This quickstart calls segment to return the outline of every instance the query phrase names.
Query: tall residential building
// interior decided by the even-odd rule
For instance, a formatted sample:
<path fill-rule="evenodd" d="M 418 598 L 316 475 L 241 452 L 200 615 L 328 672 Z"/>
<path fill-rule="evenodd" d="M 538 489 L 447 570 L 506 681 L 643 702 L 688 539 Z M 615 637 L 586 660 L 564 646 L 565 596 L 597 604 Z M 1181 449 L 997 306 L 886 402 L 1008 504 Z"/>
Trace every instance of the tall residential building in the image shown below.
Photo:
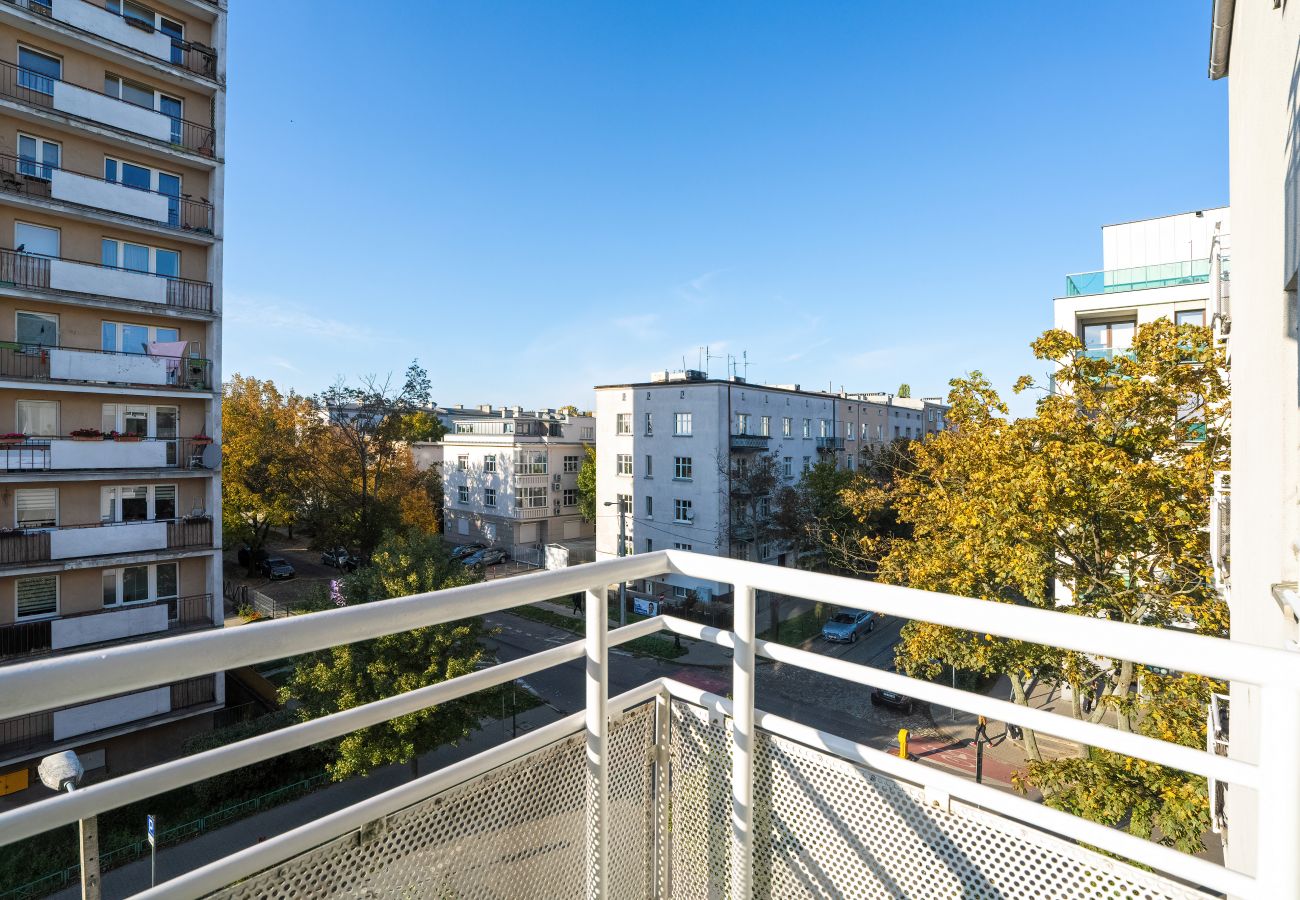
<path fill-rule="evenodd" d="M 41 655 L 153 638 L 221 624 L 220 491 L 220 340 L 226 7 L 224 0 L 9 0 L 0 3 L 0 483 L 0 666 Z M 20 791 L 35 760 L 55 749 L 76 748 L 88 770 L 115 774 L 178 749 L 182 737 L 207 725 L 225 697 L 219 673 L 0 723 L 0 781 L 6 793 Z"/>
<path fill-rule="evenodd" d="M 1300 603 L 1296 588 L 1300 565 L 1300 368 L 1297 364 L 1297 289 L 1300 278 L 1300 106 L 1297 100 L 1296 48 L 1300 46 L 1300 4 L 1217 1 L 1213 4 L 1210 50 L 1210 77 L 1228 77 L 1230 196 L 1234 221 L 1231 267 L 1232 300 L 1226 330 L 1232 355 L 1232 417 L 1250 425 L 1232 433 L 1230 556 L 1219 560 L 1221 569 L 1230 568 L 1230 624 L 1232 640 L 1295 651 L 1300 647 Z M 1295 741 L 1260 741 L 1260 725 L 1280 721 L 1293 725 L 1299 717 L 1294 708 L 1267 697 L 1255 686 L 1237 681 L 1231 685 L 1227 755 L 1251 763 L 1294 766 Z M 1244 787 L 1230 786 L 1226 796 L 1225 858 L 1229 867 L 1251 872 L 1257 846 L 1263 858 L 1293 858 L 1295 836 L 1257 827 L 1258 793 Z M 1293 806 L 1298 800 L 1292 792 L 1283 801 Z M 1267 781 L 1261 789 L 1275 792 L 1278 787 Z"/>
<path fill-rule="evenodd" d="M 591 416 L 572 416 L 552 410 L 526 412 L 519 407 L 497 408 L 487 405 L 471 410 L 449 410 L 450 430 L 441 443 L 445 519 L 444 530 L 448 540 L 459 543 L 478 542 L 507 549 L 513 556 L 539 561 L 545 545 L 592 537 L 593 529 L 579 514 L 577 478 L 588 447 L 596 441 L 596 424 Z"/>
<path fill-rule="evenodd" d="M 1102 270 L 1066 275 L 1065 295 L 1055 299 L 1055 328 L 1073 333 L 1082 340 L 1089 354 L 1107 357 L 1130 348 L 1137 325 L 1163 317 L 1179 323 L 1212 325 L 1217 309 L 1212 287 L 1212 260 L 1219 256 L 1230 230 L 1229 208 L 1222 207 L 1102 227 Z"/>
<path fill-rule="evenodd" d="M 808 392 L 797 385 L 759 385 L 739 379 L 715 380 L 697 371 L 655 373 L 648 382 L 597 387 L 597 496 L 596 559 L 663 549 L 679 549 L 794 566 L 794 551 L 766 535 L 762 521 L 772 498 L 752 503 L 742 492 L 754 484 L 747 476 L 756 454 L 772 454 L 782 483 L 793 484 L 819 460 L 833 460 L 842 468 L 857 469 L 867 455 L 897 437 L 920 437 L 943 429 L 947 407 L 936 401 L 900 400 L 885 394 Z M 691 589 L 707 599 L 730 589 L 724 584 L 671 575 L 644 587 L 650 593 L 669 593 L 682 598 Z M 896 423 L 908 421 L 906 436 Z"/>

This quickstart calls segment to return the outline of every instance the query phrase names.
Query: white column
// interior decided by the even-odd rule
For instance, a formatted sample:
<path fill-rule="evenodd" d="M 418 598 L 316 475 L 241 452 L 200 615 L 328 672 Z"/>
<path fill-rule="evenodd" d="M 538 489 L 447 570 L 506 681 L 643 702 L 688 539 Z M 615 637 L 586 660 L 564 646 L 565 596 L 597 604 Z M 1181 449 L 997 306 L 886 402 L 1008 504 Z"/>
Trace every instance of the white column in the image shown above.
<path fill-rule="evenodd" d="M 733 749 L 732 762 L 732 812 L 731 897 L 746 898 L 753 896 L 753 788 L 755 741 L 755 668 L 756 598 L 754 588 L 736 583 L 733 587 L 734 639 L 732 701 L 733 707 L 732 732 Z"/>
<path fill-rule="evenodd" d="M 1272 898 L 1300 898 L 1300 847 L 1296 844 L 1300 831 L 1300 766 L 1296 766 L 1295 751 L 1300 745 L 1300 694 L 1290 685 L 1263 685 L 1260 690 L 1260 709 L 1259 760 L 1262 788 L 1259 792 L 1256 875 L 1259 885 L 1258 897 Z"/>
<path fill-rule="evenodd" d="M 586 855 L 586 897 L 598 900 L 605 898 L 608 881 L 608 823 L 609 819 L 607 762 L 608 698 L 607 585 L 600 585 L 587 591 L 585 612 L 586 682 L 586 744 L 587 766 L 586 821 L 587 828 Z"/>

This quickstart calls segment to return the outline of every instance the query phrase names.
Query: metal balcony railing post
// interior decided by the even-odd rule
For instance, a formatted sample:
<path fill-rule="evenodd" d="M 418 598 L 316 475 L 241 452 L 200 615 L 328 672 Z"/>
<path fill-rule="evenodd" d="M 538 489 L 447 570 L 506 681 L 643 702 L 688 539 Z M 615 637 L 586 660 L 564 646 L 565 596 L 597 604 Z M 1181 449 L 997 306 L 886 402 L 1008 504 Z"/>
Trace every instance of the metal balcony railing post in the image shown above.
<path fill-rule="evenodd" d="M 1258 797 L 1257 849 L 1256 876 L 1260 888 L 1258 896 L 1270 898 L 1300 898 L 1300 849 L 1297 845 L 1297 837 L 1300 833 L 1300 768 L 1295 761 L 1295 753 L 1300 744 L 1300 694 L 1292 685 L 1272 683 L 1260 687 L 1260 706 L 1259 765 L 1262 784 Z"/>
<path fill-rule="evenodd" d="M 747 898 L 753 896 L 753 789 L 755 738 L 755 686 L 756 594 L 753 587 L 734 583 L 734 618 L 732 754 L 732 815 L 731 894 L 732 898 Z"/>
<path fill-rule="evenodd" d="M 608 711 L 608 598 L 605 584 L 587 590 L 585 614 L 586 692 L 586 744 L 587 766 L 586 817 L 587 834 L 586 847 L 586 896 L 595 900 L 604 900 L 608 883 L 608 831 L 609 819 L 607 753 Z"/>
<path fill-rule="evenodd" d="M 652 863 L 654 867 L 653 878 L 656 898 L 667 898 L 671 896 L 671 860 L 669 823 L 670 811 L 670 793 L 669 789 L 671 696 L 664 688 L 656 695 L 655 714 L 654 824 L 653 842 L 654 856 Z"/>

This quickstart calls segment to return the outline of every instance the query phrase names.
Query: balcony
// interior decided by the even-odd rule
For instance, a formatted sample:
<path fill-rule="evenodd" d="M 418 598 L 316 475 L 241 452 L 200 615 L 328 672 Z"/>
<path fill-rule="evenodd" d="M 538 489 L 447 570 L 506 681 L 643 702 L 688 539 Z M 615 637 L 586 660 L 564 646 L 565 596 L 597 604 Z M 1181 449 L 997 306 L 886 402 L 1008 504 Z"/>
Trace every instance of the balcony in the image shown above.
<path fill-rule="evenodd" d="M 762 451 L 767 449 L 771 437 L 767 435 L 733 434 L 730 437 L 730 450 L 735 451 Z"/>
<path fill-rule="evenodd" d="M 0 342 L 0 380 L 41 381 L 205 391 L 211 390 L 211 361 L 193 357 L 182 358 L 54 346 L 26 345 L 13 342 Z"/>
<path fill-rule="evenodd" d="M 845 448 L 845 439 L 842 437 L 828 437 L 818 437 L 816 440 L 816 449 L 820 452 L 832 452 L 843 451 Z"/>
<path fill-rule="evenodd" d="M 167 439 L 161 438 L 130 439 L 58 437 L 36 436 L 20 441 L 0 440 L 0 472 L 18 473 L 31 472 L 60 472 L 114 470 L 184 469 L 211 471 L 220 456 L 220 450 L 207 442 L 190 438 Z"/>
<path fill-rule="evenodd" d="M 548 517 L 552 514 L 549 505 L 545 505 L 540 506 L 520 507 L 515 507 L 514 512 L 514 518 L 525 520 L 539 519 Z"/>
<path fill-rule="evenodd" d="M 1210 278 L 1210 259 L 1203 259 L 1111 270 L 1079 273 L 1066 276 L 1066 297 L 1093 295 L 1208 282 Z"/>
<path fill-rule="evenodd" d="M 15 287 L 27 290 L 59 294 L 75 294 L 161 305 L 179 309 L 211 313 L 213 309 L 213 291 L 210 283 L 67 259 L 52 257 L 0 248 L 0 287 Z"/>
<path fill-rule="evenodd" d="M 180 231 L 208 235 L 213 233 L 213 206 L 205 201 L 135 187 L 99 177 L 6 154 L 0 154 L 0 191 L 43 200 L 51 200 L 78 207 L 119 214 Z"/>
<path fill-rule="evenodd" d="M 47 529 L 17 529 L 0 532 L 0 568 L 23 567 L 72 559 L 152 552 L 166 550 L 206 548 L 212 546 L 213 528 L 211 517 L 197 516 L 180 519 L 166 519 L 64 526 Z"/>
<path fill-rule="evenodd" d="M 4 662 L 47 654 L 56 651 L 155 636 L 163 632 L 179 632 L 212 625 L 212 594 L 198 595 L 152 601 L 34 621 L 16 622 L 0 626 L 0 661 Z"/>
<path fill-rule="evenodd" d="M 53 77 L 22 68 L 8 61 L 0 61 L 0 97 L 36 109 L 53 111 L 207 157 L 215 156 L 215 130 L 211 127 L 176 117 Z"/>
<path fill-rule="evenodd" d="M 365 604 L 244 628 L 214 630 L 9 666 L 0 671 L 0 720 L 26 717 L 229 669 L 457 620 L 587 589 L 587 637 L 423 688 L 118 777 L 0 814 L 0 844 L 12 843 L 192 783 L 549 669 L 585 658 L 586 709 L 368 799 L 280 833 L 249 835 L 241 850 L 158 885 L 158 896 L 284 897 L 302 892 L 374 896 L 735 897 L 851 896 L 920 897 L 1296 897 L 1300 887 L 1300 772 L 1292 755 L 1300 734 L 1300 657 L 1290 653 L 1199 636 L 676 551 L 661 551 L 415 596 Z M 981 715 L 1258 792 L 1255 873 L 1238 872 L 928 765 L 766 712 L 757 703 L 754 673 L 758 657 Z M 754 604 L 759 590 L 956 627 L 1098 656 L 1199 673 L 1259 687 L 1258 760 L 1249 762 L 757 639 Z M 733 649 L 729 697 L 664 677 L 608 697 L 610 667 L 625 664 L 610 648 L 664 630 Z M 736 598 L 734 632 L 662 615 L 608 631 L 604 599 L 609 584 L 671 575 L 731 584 Z"/>
<path fill-rule="evenodd" d="M 216 80 L 216 52 L 212 48 L 169 36 L 155 29 L 154 24 L 131 15 L 112 12 L 103 5 L 84 0 L 3 0 L 10 4 L 142 54 L 174 64 L 185 71 L 212 80 Z"/>

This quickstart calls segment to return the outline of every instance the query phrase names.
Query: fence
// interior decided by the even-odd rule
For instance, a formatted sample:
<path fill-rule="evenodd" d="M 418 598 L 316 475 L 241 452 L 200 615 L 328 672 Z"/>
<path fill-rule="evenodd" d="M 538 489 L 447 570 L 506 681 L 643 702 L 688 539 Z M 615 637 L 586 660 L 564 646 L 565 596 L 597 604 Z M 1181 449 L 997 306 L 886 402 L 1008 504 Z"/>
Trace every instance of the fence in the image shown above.
<path fill-rule="evenodd" d="M 305 794 L 329 782 L 328 775 L 323 772 L 248 800 L 225 807 L 215 812 L 183 824 L 156 833 L 157 846 L 162 847 L 196 837 L 216 827 L 276 805 L 296 795 Z M 0 892 L 0 900 L 33 900 L 78 882 L 80 878 L 80 865 L 73 865 L 19 886 Z M 115 849 L 100 855 L 100 867 L 102 871 L 142 858 L 150 853 L 147 838 Z"/>
<path fill-rule="evenodd" d="M 225 582 L 223 588 L 224 598 L 233 604 L 237 611 L 248 606 L 262 618 L 280 618 L 288 616 L 292 613 L 290 606 L 284 602 L 271 597 L 246 585 L 241 585 Z"/>

